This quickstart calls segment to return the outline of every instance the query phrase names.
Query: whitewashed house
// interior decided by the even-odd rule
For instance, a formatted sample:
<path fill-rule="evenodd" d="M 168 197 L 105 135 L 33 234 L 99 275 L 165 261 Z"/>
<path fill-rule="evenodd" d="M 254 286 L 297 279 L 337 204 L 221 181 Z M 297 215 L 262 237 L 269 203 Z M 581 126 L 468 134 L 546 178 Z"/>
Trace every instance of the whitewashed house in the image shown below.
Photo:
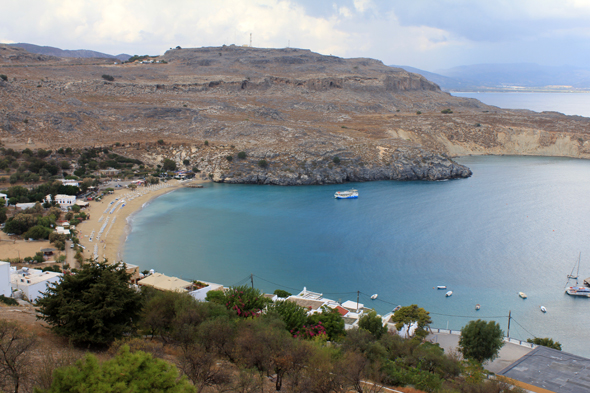
<path fill-rule="evenodd" d="M 71 207 L 76 204 L 76 196 L 66 195 L 62 194 L 58 194 L 55 196 L 55 200 L 59 206 L 63 209 L 67 209 Z M 47 195 L 45 199 L 46 201 L 51 203 L 52 201 L 52 197 L 51 195 Z"/>
<path fill-rule="evenodd" d="M 205 301 L 208 292 L 212 290 L 223 290 L 223 285 L 219 284 L 212 283 L 200 281 L 202 283 L 206 285 L 207 286 L 195 290 L 188 293 L 195 299 L 199 301 Z"/>
<path fill-rule="evenodd" d="M 8 201 L 9 199 L 7 195 L 8 194 L 0 193 L 0 198 L 4 198 L 5 202 L 5 206 L 8 206 Z"/>
<path fill-rule="evenodd" d="M 48 284 L 58 282 L 63 275 L 62 273 L 50 272 L 43 272 L 40 270 L 23 267 L 21 270 L 12 269 L 11 280 L 11 286 L 13 291 L 22 291 L 22 293 L 29 301 L 33 302 L 40 297 L 43 297 L 42 292 L 46 292 Z"/>

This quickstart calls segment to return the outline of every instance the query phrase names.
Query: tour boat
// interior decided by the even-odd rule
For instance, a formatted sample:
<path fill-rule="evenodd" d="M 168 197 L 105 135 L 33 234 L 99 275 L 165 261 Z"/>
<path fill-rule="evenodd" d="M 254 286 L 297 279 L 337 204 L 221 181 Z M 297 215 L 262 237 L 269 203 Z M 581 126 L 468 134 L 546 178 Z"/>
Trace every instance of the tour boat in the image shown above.
<path fill-rule="evenodd" d="M 526 299 L 527 297 L 527 295 L 523 292 L 519 292 L 518 294 L 522 299 Z"/>
<path fill-rule="evenodd" d="M 379 294 L 373 294 L 371 297 L 372 301 L 373 300 L 377 299 L 378 295 Z"/>
<path fill-rule="evenodd" d="M 392 312 L 394 313 L 400 309 L 401 309 L 401 307 L 403 306 L 399 305 L 395 307 Z"/>
<path fill-rule="evenodd" d="M 454 291 L 449 291 L 447 292 L 446 292 L 445 296 L 448 297 L 452 296 L 453 292 Z"/>
<path fill-rule="evenodd" d="M 447 289 L 447 286 L 445 285 L 440 285 L 436 287 L 438 288 L 436 289 L 440 290 Z"/>
<path fill-rule="evenodd" d="M 540 306 L 540 310 L 544 313 L 548 312 L 547 311 L 545 307 L 544 306 Z"/>
<path fill-rule="evenodd" d="M 588 297 L 590 298 L 590 288 L 577 286 L 575 287 L 571 287 L 567 288 L 565 292 L 569 295 L 573 296 Z"/>
<path fill-rule="evenodd" d="M 358 190 L 354 189 L 352 189 L 348 191 L 339 191 L 335 193 L 334 197 L 337 199 L 351 199 L 358 198 Z"/>
<path fill-rule="evenodd" d="M 475 309 L 476 310 L 480 310 L 481 307 L 480 304 L 476 304 Z"/>

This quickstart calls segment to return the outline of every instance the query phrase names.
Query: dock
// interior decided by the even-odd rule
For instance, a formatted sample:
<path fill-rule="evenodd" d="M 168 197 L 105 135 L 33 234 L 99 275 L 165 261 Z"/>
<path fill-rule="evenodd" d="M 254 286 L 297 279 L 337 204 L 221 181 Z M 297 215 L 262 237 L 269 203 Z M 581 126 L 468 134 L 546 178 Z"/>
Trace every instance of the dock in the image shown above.
<path fill-rule="evenodd" d="M 589 277 L 585 279 L 584 280 L 584 284 L 589 287 L 590 287 L 590 277 Z"/>
<path fill-rule="evenodd" d="M 187 184 L 185 185 L 184 186 L 184 187 L 193 188 L 203 188 L 205 187 L 201 184 Z"/>

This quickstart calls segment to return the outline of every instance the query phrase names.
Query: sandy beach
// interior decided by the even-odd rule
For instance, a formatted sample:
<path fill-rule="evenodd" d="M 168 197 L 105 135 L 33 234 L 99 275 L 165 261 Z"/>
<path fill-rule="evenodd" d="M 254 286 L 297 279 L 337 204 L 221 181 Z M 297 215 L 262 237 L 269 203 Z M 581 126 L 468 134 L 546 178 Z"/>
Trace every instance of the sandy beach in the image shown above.
<path fill-rule="evenodd" d="M 99 261 L 105 258 L 110 262 L 122 261 L 122 247 L 127 235 L 127 218 L 132 214 L 143 207 L 145 203 L 159 196 L 189 184 L 203 183 L 209 180 L 196 180 L 181 182 L 174 180 L 146 187 L 138 187 L 135 191 L 127 188 L 117 189 L 113 194 L 105 196 L 100 202 L 92 201 L 85 211 L 91 218 L 77 226 L 79 242 L 85 247 L 83 255 L 85 260 L 97 256 Z"/>

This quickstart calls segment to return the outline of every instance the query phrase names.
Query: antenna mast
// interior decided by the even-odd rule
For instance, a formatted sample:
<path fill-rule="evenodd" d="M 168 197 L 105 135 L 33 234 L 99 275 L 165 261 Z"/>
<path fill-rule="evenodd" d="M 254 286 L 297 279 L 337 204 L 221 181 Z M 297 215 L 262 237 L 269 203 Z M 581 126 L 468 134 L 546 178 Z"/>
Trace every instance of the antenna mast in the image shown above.
<path fill-rule="evenodd" d="M 252 33 L 250 33 L 250 42 L 249 46 L 252 47 Z"/>

